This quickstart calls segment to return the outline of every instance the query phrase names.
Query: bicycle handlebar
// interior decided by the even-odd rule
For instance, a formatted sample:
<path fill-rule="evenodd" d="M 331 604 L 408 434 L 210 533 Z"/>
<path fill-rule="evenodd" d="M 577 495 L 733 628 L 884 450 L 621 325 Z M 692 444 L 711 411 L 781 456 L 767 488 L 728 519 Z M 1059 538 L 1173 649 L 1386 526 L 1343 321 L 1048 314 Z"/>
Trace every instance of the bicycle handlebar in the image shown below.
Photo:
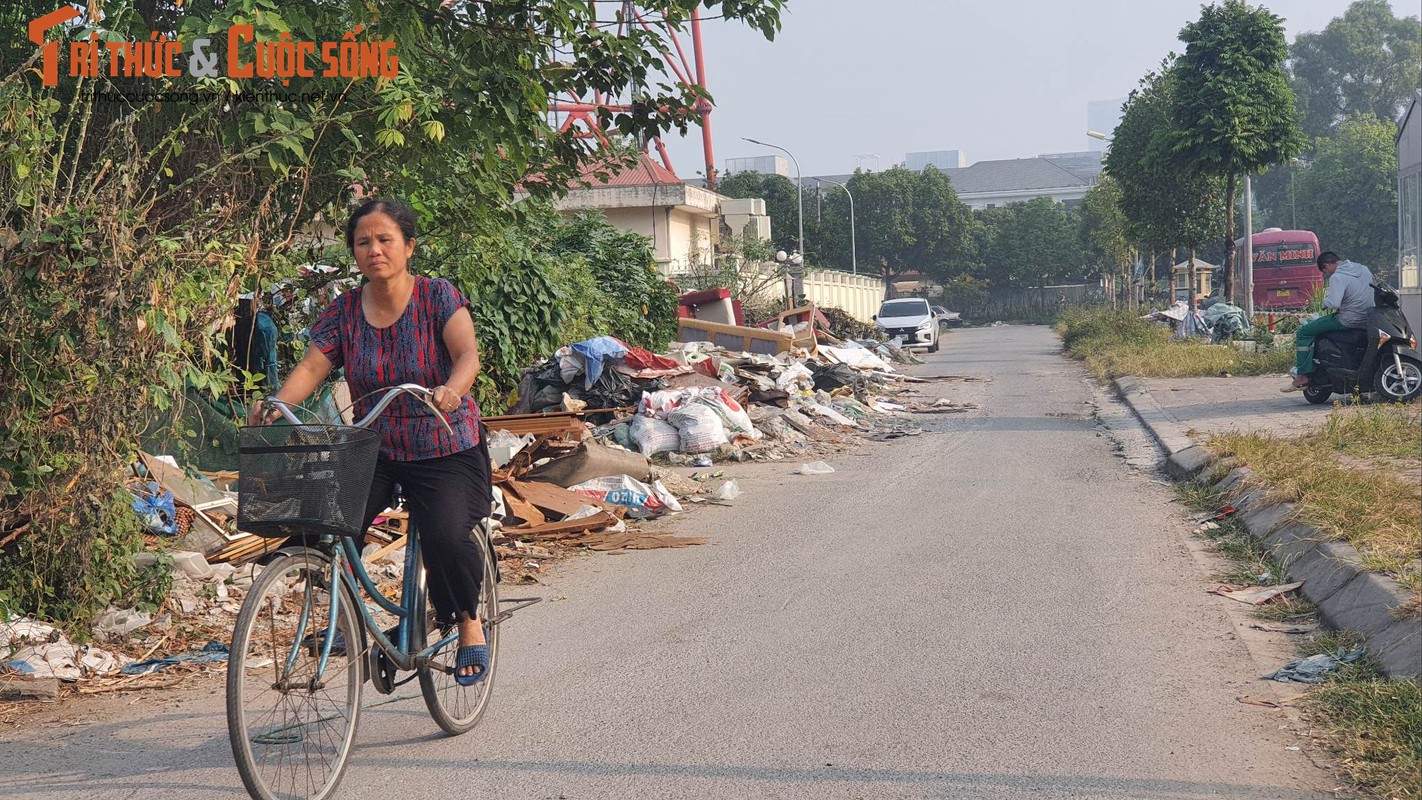
<path fill-rule="evenodd" d="M 365 417 L 354 423 L 354 427 L 368 428 L 399 394 L 406 393 L 413 395 L 431 409 L 452 436 L 453 431 L 445 415 L 432 402 L 433 390 L 414 383 L 406 383 L 388 388 L 380 399 Z M 271 397 L 261 401 L 265 404 L 270 403 L 293 425 L 302 426 L 303 424 L 291 411 L 291 404 Z"/>

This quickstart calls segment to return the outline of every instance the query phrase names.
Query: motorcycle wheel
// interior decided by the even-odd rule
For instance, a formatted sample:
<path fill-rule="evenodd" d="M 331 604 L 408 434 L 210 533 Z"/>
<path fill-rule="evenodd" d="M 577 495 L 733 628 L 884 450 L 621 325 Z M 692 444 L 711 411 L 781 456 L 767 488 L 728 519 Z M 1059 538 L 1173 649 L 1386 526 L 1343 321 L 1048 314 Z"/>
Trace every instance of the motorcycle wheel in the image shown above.
<path fill-rule="evenodd" d="M 1410 358 L 1404 357 L 1400 359 L 1402 371 L 1398 372 L 1398 362 L 1389 360 L 1376 373 L 1374 389 L 1379 398 L 1391 402 L 1409 402 L 1422 394 L 1422 364 Z"/>
<path fill-rule="evenodd" d="M 1326 387 L 1311 385 L 1302 390 L 1304 398 L 1311 404 L 1319 405 L 1327 403 L 1333 393 L 1330 387 Z"/>

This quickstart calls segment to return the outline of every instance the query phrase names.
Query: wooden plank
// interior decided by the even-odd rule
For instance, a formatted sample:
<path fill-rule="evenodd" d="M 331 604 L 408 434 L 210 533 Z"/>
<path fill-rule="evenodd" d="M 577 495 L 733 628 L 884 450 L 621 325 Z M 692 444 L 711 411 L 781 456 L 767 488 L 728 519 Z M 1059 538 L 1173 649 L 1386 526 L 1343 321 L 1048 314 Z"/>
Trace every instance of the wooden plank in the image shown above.
<path fill-rule="evenodd" d="M 583 420 L 588 415 L 602 413 L 615 413 L 635 411 L 635 407 L 588 409 L 575 412 L 568 411 L 486 417 L 482 420 L 490 430 L 505 430 L 515 435 L 521 436 L 526 434 L 571 436 L 580 440 L 585 432 Z"/>
<path fill-rule="evenodd" d="M 571 534 L 578 534 L 593 530 L 600 530 L 616 524 L 618 519 L 605 511 L 590 516 L 574 520 L 566 520 L 558 522 L 551 522 L 535 527 L 504 528 L 505 535 L 521 539 L 534 539 L 557 538 Z"/>
<path fill-rule="evenodd" d="M 213 508 L 233 501 L 215 488 L 193 478 L 180 468 L 172 466 L 141 450 L 139 456 L 150 478 L 172 493 L 177 501 L 200 510 Z"/>
<path fill-rule="evenodd" d="M 405 546 L 406 540 L 404 536 L 395 538 L 395 539 L 364 559 L 365 560 L 373 563 L 400 548 Z"/>
<path fill-rule="evenodd" d="M 542 525 L 548 521 L 544 514 L 530 502 L 511 491 L 504 491 L 504 499 L 510 513 L 519 519 L 523 520 L 525 524 L 532 526 Z"/>
<path fill-rule="evenodd" d="M 599 551 L 606 551 L 622 549 L 644 549 L 681 548 L 708 543 L 709 539 L 705 537 L 690 537 L 665 534 L 651 534 L 633 531 L 623 533 L 589 536 L 584 543 L 591 549 Z"/>
<path fill-rule="evenodd" d="M 622 507 L 587 497 L 549 483 L 534 481 L 527 482 L 511 480 L 506 485 L 512 488 L 518 495 L 538 508 L 563 517 L 576 513 L 581 506 L 592 505 L 619 517 L 626 513 Z"/>

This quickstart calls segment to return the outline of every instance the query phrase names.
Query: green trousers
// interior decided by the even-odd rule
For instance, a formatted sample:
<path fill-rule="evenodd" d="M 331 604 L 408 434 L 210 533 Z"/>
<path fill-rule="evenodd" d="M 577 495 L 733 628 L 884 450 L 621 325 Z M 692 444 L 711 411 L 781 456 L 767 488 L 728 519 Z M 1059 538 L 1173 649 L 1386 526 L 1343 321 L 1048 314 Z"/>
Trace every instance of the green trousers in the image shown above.
<path fill-rule="evenodd" d="M 1335 314 L 1329 314 L 1305 324 L 1298 329 L 1295 334 L 1296 352 L 1296 366 L 1298 374 L 1310 374 L 1314 368 L 1312 354 L 1315 338 L 1324 333 L 1344 330 L 1348 327 L 1339 322 Z"/>

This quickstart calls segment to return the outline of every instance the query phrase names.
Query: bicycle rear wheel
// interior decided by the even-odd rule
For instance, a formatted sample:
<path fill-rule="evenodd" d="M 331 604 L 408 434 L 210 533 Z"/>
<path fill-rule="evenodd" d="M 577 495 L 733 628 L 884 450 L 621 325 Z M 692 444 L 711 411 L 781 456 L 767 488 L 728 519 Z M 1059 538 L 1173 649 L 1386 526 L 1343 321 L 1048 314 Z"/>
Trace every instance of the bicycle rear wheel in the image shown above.
<path fill-rule="evenodd" d="M 433 720 L 449 735 L 458 735 L 474 728 L 487 707 L 496 675 L 498 651 L 498 625 L 493 623 L 499 612 L 496 567 L 488 537 L 481 526 L 473 537 L 481 551 L 484 565 L 484 579 L 481 591 L 479 617 L 483 622 L 490 655 L 486 678 L 472 686 L 459 686 L 453 673 L 457 654 L 457 641 L 443 648 L 433 656 L 431 665 L 419 668 L 418 677 L 424 699 Z M 453 632 L 453 627 L 439 625 L 436 621 L 433 604 L 426 598 L 426 608 L 420 622 L 425 646 L 433 644 Z M 425 580 L 422 569 L 419 580 Z"/>
<path fill-rule="evenodd" d="M 362 631 L 353 600 L 344 585 L 330 586 L 330 558 L 317 550 L 281 555 L 267 566 L 253 584 L 239 614 L 233 636 L 227 680 L 227 716 L 230 740 L 239 774 L 250 795 L 258 800 L 321 800 L 332 796 L 343 774 L 358 725 L 362 683 Z M 332 610 L 332 589 L 340 598 L 331 650 L 324 671 L 318 668 Z"/>

